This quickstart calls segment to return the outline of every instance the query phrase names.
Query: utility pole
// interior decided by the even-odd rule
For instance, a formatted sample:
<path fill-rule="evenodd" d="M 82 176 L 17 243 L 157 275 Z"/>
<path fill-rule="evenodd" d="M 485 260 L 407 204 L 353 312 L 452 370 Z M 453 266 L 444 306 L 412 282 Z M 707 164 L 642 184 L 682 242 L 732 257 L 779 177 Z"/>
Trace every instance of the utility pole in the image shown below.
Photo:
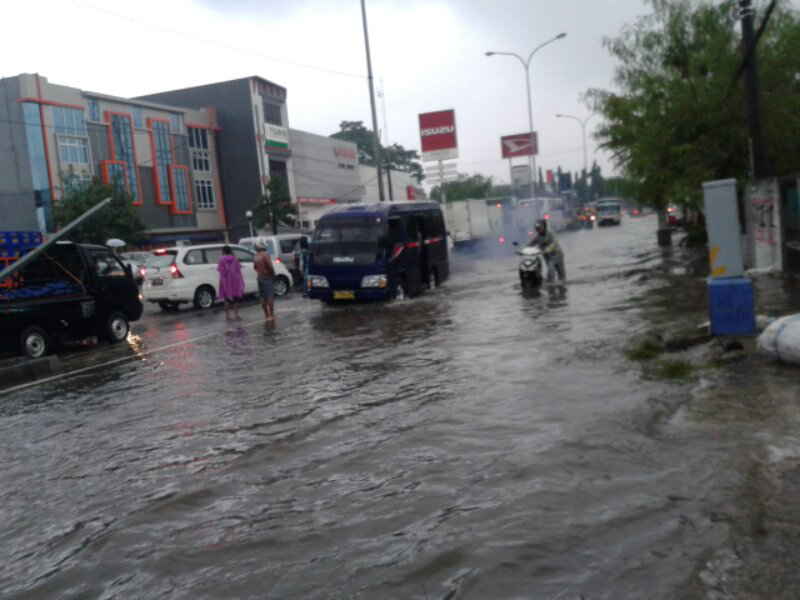
<path fill-rule="evenodd" d="M 754 11 L 751 0 L 739 0 L 740 14 L 742 30 L 742 43 L 744 58 L 745 80 L 745 87 L 748 109 L 748 122 L 750 137 L 750 152 L 752 176 L 756 180 L 767 176 L 767 166 L 764 151 L 761 124 L 761 114 L 759 94 L 758 77 L 754 29 Z"/>
<path fill-rule="evenodd" d="M 378 138 L 378 128 L 371 62 L 366 14 L 365 4 L 365 0 L 361 0 L 362 17 L 364 33 L 366 55 L 368 75 L 368 83 L 370 98 L 373 129 L 373 134 L 374 156 L 376 165 L 379 199 L 381 202 L 385 202 L 384 190 L 382 176 L 380 142 Z"/>

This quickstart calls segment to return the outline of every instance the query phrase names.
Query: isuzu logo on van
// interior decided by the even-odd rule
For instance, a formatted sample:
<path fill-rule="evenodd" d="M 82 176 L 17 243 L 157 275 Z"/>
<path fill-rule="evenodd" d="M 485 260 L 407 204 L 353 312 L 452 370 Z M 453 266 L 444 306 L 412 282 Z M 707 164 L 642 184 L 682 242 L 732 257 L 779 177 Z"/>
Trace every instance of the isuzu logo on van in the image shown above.
<path fill-rule="evenodd" d="M 333 258 L 333 262 L 336 263 L 352 263 L 354 262 L 354 258 L 350 256 L 338 256 Z"/>

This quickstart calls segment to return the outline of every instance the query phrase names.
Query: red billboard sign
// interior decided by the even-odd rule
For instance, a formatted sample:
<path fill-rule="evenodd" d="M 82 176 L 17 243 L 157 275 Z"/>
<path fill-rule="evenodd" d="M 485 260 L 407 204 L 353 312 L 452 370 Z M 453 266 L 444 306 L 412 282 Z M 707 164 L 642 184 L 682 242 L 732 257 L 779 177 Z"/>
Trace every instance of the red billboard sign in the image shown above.
<path fill-rule="evenodd" d="M 458 158 L 455 118 L 454 109 L 435 112 L 419 114 L 419 120 L 422 155 L 422 160 L 426 162 Z"/>
<path fill-rule="evenodd" d="M 501 138 L 501 142 L 502 158 L 511 158 L 521 156 L 529 156 L 534 154 L 538 154 L 537 134 L 534 132 L 532 136 L 530 132 L 515 135 L 505 136 Z"/>

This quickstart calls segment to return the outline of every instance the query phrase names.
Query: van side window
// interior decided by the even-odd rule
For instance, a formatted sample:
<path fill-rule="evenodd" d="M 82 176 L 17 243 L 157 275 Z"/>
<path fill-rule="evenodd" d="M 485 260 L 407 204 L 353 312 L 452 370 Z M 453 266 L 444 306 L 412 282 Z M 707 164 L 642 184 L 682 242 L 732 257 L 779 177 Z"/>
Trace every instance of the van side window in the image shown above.
<path fill-rule="evenodd" d="M 220 248 L 209 248 L 204 250 L 205 254 L 205 262 L 208 264 L 217 264 L 221 258 L 222 254 L 222 250 L 220 246 Z"/>
<path fill-rule="evenodd" d="M 416 220 L 413 216 L 407 216 L 406 219 L 406 223 L 407 237 L 408 241 L 418 241 L 419 237 L 419 233 Z"/>
<path fill-rule="evenodd" d="M 295 244 L 299 238 L 295 239 L 283 239 L 279 240 L 282 255 L 283 254 L 290 254 L 293 252 Z"/>
<path fill-rule="evenodd" d="M 437 212 L 433 214 L 434 230 L 435 236 L 439 237 L 443 237 L 446 235 L 446 231 L 443 218 L 441 212 Z"/>
<path fill-rule="evenodd" d="M 233 254 L 237 260 L 241 263 L 254 263 L 254 255 L 251 253 L 245 250 L 237 248 L 232 249 Z"/>
<path fill-rule="evenodd" d="M 184 264 L 191 265 L 203 264 L 204 261 L 203 256 L 203 250 L 192 250 L 187 252 L 183 260 Z"/>
<path fill-rule="evenodd" d="M 396 244 L 401 244 L 405 242 L 405 231 L 402 219 L 398 217 L 390 217 L 388 220 L 388 235 L 387 235 L 390 246 L 394 246 Z"/>

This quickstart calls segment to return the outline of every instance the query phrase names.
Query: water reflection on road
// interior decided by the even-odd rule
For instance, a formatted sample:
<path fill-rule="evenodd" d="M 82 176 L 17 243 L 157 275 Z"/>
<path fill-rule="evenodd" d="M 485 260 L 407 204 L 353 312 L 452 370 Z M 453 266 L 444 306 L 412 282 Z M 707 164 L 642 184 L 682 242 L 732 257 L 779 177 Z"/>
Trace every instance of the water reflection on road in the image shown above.
<path fill-rule="evenodd" d="M 134 328 L 135 344 L 124 350 L 135 358 L 12 394 L 0 403 L 0 507 L 0 593 L 9 597 L 362 598 L 578 598 L 670 597 L 683 585 L 697 558 L 726 535 L 726 524 L 711 517 L 731 510 L 726 491 L 738 481 L 736 438 L 683 419 L 654 427 L 659 399 L 675 391 L 669 385 L 643 380 L 621 353 L 633 332 L 649 327 L 653 302 L 665 321 L 675 306 L 657 306 L 670 287 L 670 258 L 654 248 L 654 220 L 642 219 L 611 228 L 562 235 L 570 281 L 567 285 L 522 294 L 511 254 L 488 259 L 454 259 L 454 275 L 444 287 L 407 302 L 331 309 L 300 300 L 278 303 L 278 324 L 265 328 L 256 304 L 242 309 L 242 322 L 225 323 L 217 313 L 152 314 Z M 681 292 L 681 299 L 703 294 L 700 278 Z M 109 356 L 98 351 L 84 362 Z"/>

